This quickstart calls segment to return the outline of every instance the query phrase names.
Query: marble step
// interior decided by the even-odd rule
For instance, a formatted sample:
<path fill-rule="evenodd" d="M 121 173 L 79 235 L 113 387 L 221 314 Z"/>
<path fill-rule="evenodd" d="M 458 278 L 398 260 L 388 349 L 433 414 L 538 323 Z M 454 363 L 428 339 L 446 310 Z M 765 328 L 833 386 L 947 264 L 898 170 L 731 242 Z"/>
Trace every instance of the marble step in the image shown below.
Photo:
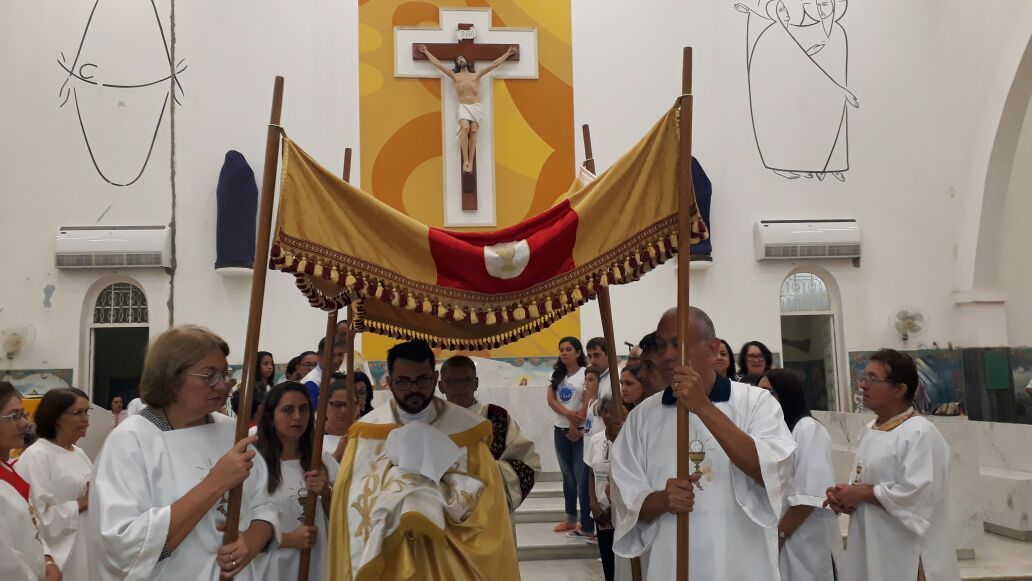
<path fill-rule="evenodd" d="M 561 472 L 539 472 L 536 477 L 536 482 L 562 482 L 562 476 Z"/>
<path fill-rule="evenodd" d="M 556 533 L 552 530 L 557 522 L 543 522 L 539 523 L 516 523 L 516 530 L 518 554 L 520 561 L 562 560 L 577 559 L 595 559 L 599 558 L 598 546 L 581 539 L 568 537 L 566 533 Z"/>
<path fill-rule="evenodd" d="M 563 498 L 563 487 L 561 481 L 536 481 L 534 487 L 529 494 L 527 498 Z"/>
<path fill-rule="evenodd" d="M 565 504 L 564 499 L 561 494 L 557 497 L 528 497 L 514 513 L 515 523 L 549 523 L 553 526 L 565 519 Z"/>

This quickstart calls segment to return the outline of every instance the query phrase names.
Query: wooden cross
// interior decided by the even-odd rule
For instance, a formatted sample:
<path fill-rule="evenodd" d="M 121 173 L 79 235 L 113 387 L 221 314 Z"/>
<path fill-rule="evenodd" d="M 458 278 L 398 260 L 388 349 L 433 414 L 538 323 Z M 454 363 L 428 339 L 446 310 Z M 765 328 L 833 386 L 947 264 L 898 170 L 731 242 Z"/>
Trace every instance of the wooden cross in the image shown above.
<path fill-rule="evenodd" d="M 412 43 L 412 60 L 426 60 L 425 56 L 419 51 L 419 47 L 424 44 L 435 57 L 442 61 L 452 61 L 460 55 L 464 56 L 467 61 L 473 63 L 477 61 L 493 61 L 507 52 L 511 44 L 475 44 L 476 30 L 473 24 L 467 23 L 459 23 L 457 29 L 457 35 L 459 39 L 457 43 Z M 477 184 L 476 161 L 475 155 L 472 161 L 473 168 L 471 172 L 462 172 L 461 178 L 462 190 L 462 211 L 474 211 L 478 210 L 477 195 Z M 519 53 L 517 44 L 517 52 L 509 57 L 508 61 L 519 61 Z"/>

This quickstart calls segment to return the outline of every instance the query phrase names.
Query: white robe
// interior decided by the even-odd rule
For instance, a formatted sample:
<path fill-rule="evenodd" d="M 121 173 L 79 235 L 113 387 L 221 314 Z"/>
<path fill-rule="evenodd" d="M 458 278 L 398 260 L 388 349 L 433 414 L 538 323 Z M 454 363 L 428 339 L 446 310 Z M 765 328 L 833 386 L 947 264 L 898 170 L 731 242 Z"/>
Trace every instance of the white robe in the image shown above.
<path fill-rule="evenodd" d="M 43 580 L 45 571 L 44 548 L 37 536 L 30 506 L 22 496 L 7 482 L 0 480 L 0 580 Z M 6 470 L 5 466 L 0 466 L 0 470 Z"/>
<path fill-rule="evenodd" d="M 270 495 L 278 510 L 278 520 L 275 524 L 281 535 L 292 532 L 303 524 L 303 514 L 299 493 L 304 487 L 304 478 L 300 460 L 285 460 L 280 462 L 281 472 L 281 485 Z M 260 570 L 262 579 L 296 580 L 298 576 L 301 551 L 272 543 L 266 552 L 259 556 L 258 570 Z M 316 501 L 317 511 L 315 525 L 318 530 L 317 541 L 311 552 L 309 580 L 325 580 L 328 551 L 328 521 L 320 499 Z M 338 467 L 330 452 L 324 451 L 322 459 L 330 482 L 335 481 Z"/>
<path fill-rule="evenodd" d="M 594 435 L 606 431 L 598 409 L 601 399 L 611 399 L 611 388 L 609 374 L 607 370 L 599 380 L 598 397 L 589 402 L 588 413 L 585 423 L 586 438 Z"/>
<path fill-rule="evenodd" d="M 169 532 L 172 504 L 203 480 L 215 464 L 235 443 L 235 421 L 221 414 L 212 414 L 214 423 L 164 432 L 142 415 L 132 415 L 110 434 L 98 458 L 89 497 L 90 506 L 88 523 L 90 550 L 97 558 L 91 559 L 91 579 L 204 581 L 218 579 L 220 570 L 215 558 L 223 537 L 216 526 L 224 521 L 228 506 L 225 498 L 210 509 L 181 544 L 166 558 L 159 560 Z M 246 530 L 254 520 L 263 520 L 274 525 L 278 518 L 277 510 L 266 491 L 267 473 L 264 463 L 257 458 L 245 483 L 240 520 L 241 529 Z M 258 577 L 253 562 L 235 578 L 239 581 L 247 581 Z"/>
<path fill-rule="evenodd" d="M 15 466 L 17 473 L 30 484 L 30 502 L 36 512 L 40 534 L 49 549 L 49 553 L 62 571 L 64 581 L 74 581 L 88 578 L 88 555 L 85 524 L 88 511 L 80 513 L 78 509 L 78 498 L 85 492 L 94 466 L 83 450 L 76 446 L 70 451 L 42 438 L 23 452 Z"/>
<path fill-rule="evenodd" d="M 844 553 L 837 515 L 829 509 L 822 507 L 828 488 L 836 484 L 831 455 L 831 442 L 829 434 L 822 424 L 811 417 L 802 417 L 791 431 L 797 445 L 794 466 L 794 476 L 788 492 L 787 506 L 809 506 L 814 508 L 810 515 L 786 541 L 779 557 L 779 567 L 782 581 L 828 581 L 836 578 L 833 567 L 837 566 L 840 571 L 844 568 Z M 843 581 L 841 572 L 836 579 Z"/>
<path fill-rule="evenodd" d="M 696 490 L 694 511 L 689 516 L 691 530 L 689 550 L 691 578 L 710 581 L 769 581 L 778 579 L 776 525 L 780 518 L 790 478 L 795 445 L 776 400 L 766 390 L 718 378 L 711 397 L 717 408 L 754 439 L 765 487 L 761 486 L 734 465 L 709 431 L 696 415 L 690 415 L 689 432 L 691 437 L 704 443 L 706 456 L 701 465 L 703 490 Z M 613 552 L 624 557 L 643 556 L 643 568 L 647 581 L 660 581 L 674 578 L 676 554 L 676 515 L 667 513 L 650 522 L 639 522 L 639 514 L 645 498 L 652 492 L 665 489 L 667 480 L 676 476 L 676 405 L 663 403 L 665 391 L 648 398 L 630 413 L 613 447 L 611 495 L 615 528 Z M 727 401 L 719 401 L 722 383 L 729 392 Z"/>
<path fill-rule="evenodd" d="M 927 581 L 960 581 L 951 526 L 947 489 L 950 465 L 950 450 L 946 440 L 925 417 L 915 416 L 888 432 L 874 430 L 872 420 L 861 437 L 850 474 L 855 476 L 860 465 L 859 483 L 874 485 L 874 494 L 883 507 L 865 503 L 860 505 L 851 517 L 847 547 L 846 570 L 849 580 L 880 581 L 911 581 L 917 578 L 918 562 L 922 561 Z"/>

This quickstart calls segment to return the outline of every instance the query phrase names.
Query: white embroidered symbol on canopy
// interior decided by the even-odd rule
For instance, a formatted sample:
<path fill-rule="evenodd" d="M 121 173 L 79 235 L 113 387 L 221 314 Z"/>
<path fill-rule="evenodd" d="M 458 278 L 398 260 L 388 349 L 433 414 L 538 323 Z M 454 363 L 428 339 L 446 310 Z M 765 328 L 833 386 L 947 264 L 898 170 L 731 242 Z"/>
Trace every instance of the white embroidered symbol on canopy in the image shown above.
<path fill-rule="evenodd" d="M 490 275 L 498 279 L 507 280 L 515 278 L 521 275 L 529 263 L 530 257 L 530 249 L 526 239 L 515 242 L 508 242 L 484 247 L 484 257 L 486 269 Z"/>

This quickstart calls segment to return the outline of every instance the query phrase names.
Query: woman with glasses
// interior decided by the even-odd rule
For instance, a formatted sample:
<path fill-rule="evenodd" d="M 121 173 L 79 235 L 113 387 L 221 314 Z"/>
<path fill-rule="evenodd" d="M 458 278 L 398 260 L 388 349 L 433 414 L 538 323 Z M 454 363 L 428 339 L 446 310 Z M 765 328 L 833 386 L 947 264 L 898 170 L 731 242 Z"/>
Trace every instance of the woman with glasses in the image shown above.
<path fill-rule="evenodd" d="M 332 372 L 327 397 L 328 397 L 323 449 L 332 454 L 336 461 L 340 463 L 347 441 L 347 431 L 358 416 L 356 412 L 358 402 L 348 397 L 347 389 L 346 374 L 338 372 Z M 360 388 L 359 375 L 365 376 L 360 372 L 356 372 L 355 383 L 356 391 Z"/>
<path fill-rule="evenodd" d="M 267 492 L 267 473 L 264 462 L 253 462 L 255 453 L 250 447 L 258 438 L 251 436 L 235 443 L 235 421 L 216 412 L 221 409 L 228 394 L 228 344 L 205 328 L 189 325 L 169 329 L 152 342 L 147 351 L 139 389 L 147 407 L 138 415 L 130 416 L 107 440 L 99 456 L 89 499 L 89 535 L 93 578 L 135 579 L 210 580 L 232 577 L 247 580 L 259 577 L 251 562 L 274 536 L 278 512 Z M 243 483 L 239 536 L 235 542 L 222 544 L 228 507 L 227 492 Z"/>
<path fill-rule="evenodd" d="M 64 581 L 72 581 L 88 578 L 88 556 L 85 526 L 88 506 L 88 488 L 93 465 L 85 452 L 75 444 L 85 435 L 89 426 L 90 403 L 87 395 L 78 388 L 53 389 L 44 395 L 35 413 L 35 422 L 39 439 L 24 451 L 16 466 L 16 470 L 30 485 L 30 502 L 36 513 L 41 538 L 62 571 Z"/>
<path fill-rule="evenodd" d="M 11 451 L 25 446 L 24 438 L 29 426 L 29 418 L 22 405 L 21 395 L 10 382 L 0 382 L 0 579 L 39 580 L 53 581 L 61 578 L 61 571 L 52 557 L 45 550 L 39 539 L 35 516 L 29 503 L 30 485 L 15 470 L 10 461 Z"/>
<path fill-rule="evenodd" d="M 742 376 L 749 375 L 753 375 L 762 376 L 773 367 L 773 354 L 767 346 L 758 341 L 751 341 L 743 345 L 740 351 L 738 361 L 738 371 Z"/>
<path fill-rule="evenodd" d="M 258 441 L 256 447 L 267 468 L 268 478 L 266 489 L 278 509 L 279 517 L 276 527 L 282 531 L 280 541 L 271 545 L 263 557 L 263 579 L 297 579 L 302 549 L 312 549 L 308 579 L 325 580 L 327 549 L 327 519 L 332 491 L 329 483 L 336 478 L 338 463 L 325 448 L 322 457 L 323 470 L 305 471 L 311 464 L 314 426 L 312 406 L 305 386 L 296 382 L 282 382 L 267 393 L 258 424 Z M 315 526 L 305 526 L 302 505 L 307 494 L 317 495 Z"/>
<path fill-rule="evenodd" d="M 883 349 L 872 356 L 859 381 L 864 405 L 877 416 L 861 435 L 849 481 L 826 489 L 827 504 L 836 512 L 851 515 L 846 555 L 846 578 L 879 581 L 902 579 L 925 579 L 929 581 L 960 581 L 952 530 L 948 492 L 951 451 L 946 441 L 932 423 L 915 412 L 913 402 L 918 383 L 917 369 L 912 357 L 890 349 Z"/>

